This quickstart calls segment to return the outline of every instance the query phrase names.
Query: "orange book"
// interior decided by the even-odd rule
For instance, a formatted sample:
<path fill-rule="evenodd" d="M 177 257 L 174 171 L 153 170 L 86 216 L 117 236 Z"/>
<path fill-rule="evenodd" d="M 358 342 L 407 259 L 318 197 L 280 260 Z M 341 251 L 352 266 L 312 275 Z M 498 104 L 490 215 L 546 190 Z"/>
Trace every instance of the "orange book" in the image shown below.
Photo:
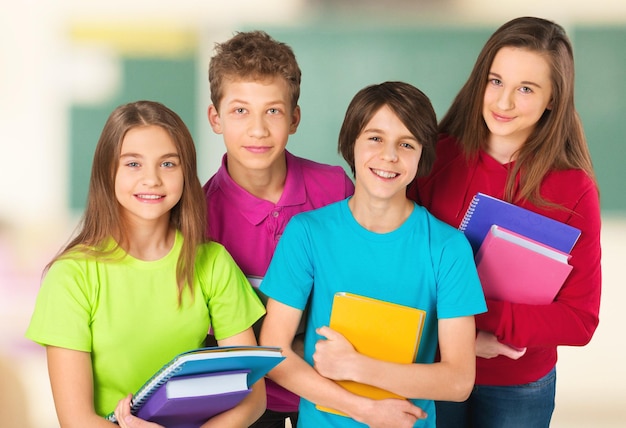
<path fill-rule="evenodd" d="M 376 359 L 397 363 L 408 364 L 415 362 L 426 315 L 426 311 L 359 295 L 339 291 L 334 297 L 330 320 L 329 327 L 343 335 L 354 347 L 360 353 Z M 338 381 L 339 385 L 356 394 L 374 399 L 399 398 L 405 398 L 391 392 L 369 385 L 348 381 Z M 326 407 L 316 406 L 320 410 L 343 415 L 344 414 Z"/>

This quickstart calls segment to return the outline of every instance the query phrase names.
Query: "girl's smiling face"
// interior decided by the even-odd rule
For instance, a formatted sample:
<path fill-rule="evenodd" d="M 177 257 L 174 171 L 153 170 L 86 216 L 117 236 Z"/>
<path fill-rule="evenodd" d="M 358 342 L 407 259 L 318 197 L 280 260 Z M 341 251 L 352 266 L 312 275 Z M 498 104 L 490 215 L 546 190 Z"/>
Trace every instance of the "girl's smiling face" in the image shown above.
<path fill-rule="evenodd" d="M 182 195 L 184 180 L 179 154 L 171 137 L 165 129 L 159 126 L 150 125 L 132 128 L 125 135 L 122 143 L 118 166 L 115 178 L 115 192 L 117 200 L 122 208 L 122 216 L 127 220 L 147 222 L 162 222 L 169 223 L 170 210 L 178 203 Z"/>
<path fill-rule="evenodd" d="M 490 132 L 489 145 L 491 150 L 495 144 L 506 144 L 513 152 L 519 149 L 533 131 L 537 123 L 546 110 L 551 108 L 552 87 L 550 65 L 545 57 L 527 49 L 511 47 L 502 47 L 495 56 L 491 66 L 483 100 L 483 117 Z"/>

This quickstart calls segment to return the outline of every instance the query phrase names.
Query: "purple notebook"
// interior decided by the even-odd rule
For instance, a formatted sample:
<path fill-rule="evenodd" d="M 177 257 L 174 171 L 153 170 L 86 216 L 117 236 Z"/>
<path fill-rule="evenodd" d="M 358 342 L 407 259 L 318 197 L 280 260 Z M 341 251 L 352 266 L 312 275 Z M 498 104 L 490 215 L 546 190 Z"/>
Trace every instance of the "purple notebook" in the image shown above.
<path fill-rule="evenodd" d="M 242 401 L 250 392 L 247 383 L 248 370 L 237 371 L 214 373 L 176 377 L 158 387 L 139 409 L 136 415 L 145 420 L 156 423 L 169 428 L 198 428 L 211 417 L 234 407 Z"/>
<path fill-rule="evenodd" d="M 579 229 L 540 214 L 482 193 L 476 193 L 459 227 L 464 233 L 476 254 L 481 244 L 492 226 L 497 225 L 568 254 L 571 252 L 581 233 Z"/>

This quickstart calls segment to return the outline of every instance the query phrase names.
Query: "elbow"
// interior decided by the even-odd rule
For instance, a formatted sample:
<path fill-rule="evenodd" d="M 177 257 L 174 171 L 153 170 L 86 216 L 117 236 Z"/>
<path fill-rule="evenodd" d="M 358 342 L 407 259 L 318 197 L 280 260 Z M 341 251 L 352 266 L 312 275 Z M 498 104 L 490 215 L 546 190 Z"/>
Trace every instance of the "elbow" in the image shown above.
<path fill-rule="evenodd" d="M 473 372 L 470 374 L 465 374 L 465 373 L 455 377 L 455 379 L 450 382 L 449 396 L 445 401 L 462 402 L 468 399 L 473 389 L 475 380 L 475 373 Z"/>

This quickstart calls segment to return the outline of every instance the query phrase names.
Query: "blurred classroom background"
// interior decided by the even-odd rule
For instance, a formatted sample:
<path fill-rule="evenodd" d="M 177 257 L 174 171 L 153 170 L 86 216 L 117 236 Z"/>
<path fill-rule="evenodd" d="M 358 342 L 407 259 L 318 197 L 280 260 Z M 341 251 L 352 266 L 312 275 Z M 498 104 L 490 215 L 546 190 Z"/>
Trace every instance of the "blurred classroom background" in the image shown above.
<path fill-rule="evenodd" d="M 623 137 L 626 133 L 626 3 L 621 0 L 555 0 L 551 1 L 475 0 L 256 0 L 154 2 L 145 0 L 55 0 L 27 0 L 19 2 L 0 0 L 3 12 L 0 17 L 0 144 L 5 157 L 0 170 L 0 423 L 1 427 L 58 428 L 48 381 L 44 349 L 23 339 L 38 288 L 42 269 L 74 230 L 84 205 L 94 147 L 107 115 L 117 105 L 140 98 L 161 101 L 178 112 L 191 129 L 198 147 L 202 183 L 216 171 L 224 150 L 220 137 L 212 134 L 205 117 L 209 101 L 207 67 L 215 42 L 223 41 L 239 30 L 262 29 L 293 47 L 303 71 L 301 105 L 304 119 L 288 147 L 293 153 L 323 162 L 346 165 L 336 152 L 336 136 L 349 100 L 361 87 L 386 80 L 406 80 L 428 93 L 440 117 L 467 76 L 484 41 L 499 25 L 516 16 L 531 15 L 555 20 L 566 28 L 574 45 L 577 69 L 576 103 L 584 123 L 601 190 L 603 220 L 603 294 L 600 327 L 589 346 L 559 349 L 557 406 L 552 427 L 624 427 L 623 407 L 626 402 L 626 381 L 623 303 L 626 298 L 626 205 Z"/>

